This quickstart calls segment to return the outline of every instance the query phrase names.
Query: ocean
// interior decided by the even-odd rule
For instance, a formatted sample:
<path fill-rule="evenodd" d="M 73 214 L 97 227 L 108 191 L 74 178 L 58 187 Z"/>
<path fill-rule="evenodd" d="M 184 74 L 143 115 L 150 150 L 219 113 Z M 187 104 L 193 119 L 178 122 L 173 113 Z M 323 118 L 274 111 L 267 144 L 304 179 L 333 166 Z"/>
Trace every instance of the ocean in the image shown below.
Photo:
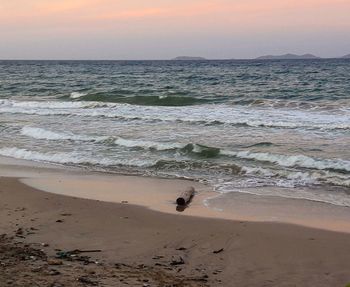
<path fill-rule="evenodd" d="M 72 166 L 102 172 L 173 178 L 185 178 L 205 183 L 219 194 L 241 192 L 264 196 L 274 196 L 312 200 L 343 206 L 350 206 L 350 60 L 342 59 L 325 60 L 197 61 L 0 61 L 0 155 L 14 158 Z"/>

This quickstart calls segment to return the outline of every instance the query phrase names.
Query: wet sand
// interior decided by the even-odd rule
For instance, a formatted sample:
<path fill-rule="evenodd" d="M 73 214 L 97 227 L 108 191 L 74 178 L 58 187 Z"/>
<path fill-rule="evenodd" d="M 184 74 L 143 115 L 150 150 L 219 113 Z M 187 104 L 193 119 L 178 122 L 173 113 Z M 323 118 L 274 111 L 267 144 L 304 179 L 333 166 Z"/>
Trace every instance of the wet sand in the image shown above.
<path fill-rule="evenodd" d="M 68 175 L 58 173 L 38 178 L 34 177 L 21 179 L 23 183 L 40 190 L 62 195 L 108 202 L 120 203 L 125 201 L 130 204 L 145 207 L 152 210 L 172 214 L 178 214 L 175 202 L 178 195 L 189 186 L 194 186 L 196 194 L 188 208 L 183 211 L 182 215 L 221 219 L 263 222 L 276 222 L 294 224 L 303 226 L 350 233 L 350 208 L 312 201 L 271 196 L 259 196 L 243 193 L 235 193 L 221 194 L 211 191 L 210 187 L 191 181 L 115 175 Z"/>

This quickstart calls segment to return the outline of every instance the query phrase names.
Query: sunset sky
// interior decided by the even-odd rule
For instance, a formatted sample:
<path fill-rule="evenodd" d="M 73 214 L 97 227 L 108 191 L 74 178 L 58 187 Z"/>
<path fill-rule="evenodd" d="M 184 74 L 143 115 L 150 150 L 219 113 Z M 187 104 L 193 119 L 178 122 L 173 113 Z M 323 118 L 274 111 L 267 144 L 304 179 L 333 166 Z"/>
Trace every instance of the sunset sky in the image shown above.
<path fill-rule="evenodd" d="M 0 0 L 0 59 L 166 59 L 181 55 L 200 56 L 211 58 L 251 58 L 266 54 L 301 53 L 312 53 L 323 57 L 340 56 L 350 53 L 350 0 L 167 0 Z"/>

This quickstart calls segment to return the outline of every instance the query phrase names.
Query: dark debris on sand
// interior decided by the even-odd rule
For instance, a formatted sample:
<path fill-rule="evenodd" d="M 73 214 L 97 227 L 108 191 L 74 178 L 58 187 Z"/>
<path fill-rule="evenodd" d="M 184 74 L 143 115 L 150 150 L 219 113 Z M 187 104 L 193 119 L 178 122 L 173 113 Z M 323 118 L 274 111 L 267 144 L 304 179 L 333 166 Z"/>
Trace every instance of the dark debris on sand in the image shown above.
<path fill-rule="evenodd" d="M 64 287 L 87 286 L 140 286 L 145 287 L 149 286 L 176 287 L 182 287 L 187 286 L 192 287 L 209 286 L 207 275 L 201 275 L 190 277 L 180 274 L 178 269 L 172 263 L 175 259 L 168 264 L 157 264 L 150 266 L 142 264 L 104 263 L 99 262 L 86 255 L 82 255 L 78 252 L 66 253 L 70 256 L 62 256 L 62 251 L 58 252 L 60 256 L 52 257 L 48 256 L 44 250 L 36 248 L 34 244 L 26 244 L 19 241 L 15 231 L 15 236 L 0 235 L 0 286 L 22 287 L 24 286 Z M 182 259 L 181 264 L 185 263 Z"/>

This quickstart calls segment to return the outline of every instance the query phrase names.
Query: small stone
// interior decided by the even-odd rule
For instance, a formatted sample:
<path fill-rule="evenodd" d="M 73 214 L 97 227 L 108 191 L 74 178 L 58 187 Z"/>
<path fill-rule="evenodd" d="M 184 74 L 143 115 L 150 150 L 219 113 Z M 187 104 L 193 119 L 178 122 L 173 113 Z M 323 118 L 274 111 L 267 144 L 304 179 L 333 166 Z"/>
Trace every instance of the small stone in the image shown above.
<path fill-rule="evenodd" d="M 188 249 L 184 247 L 180 247 L 180 248 L 175 249 L 179 251 L 184 251 Z"/>
<path fill-rule="evenodd" d="M 180 265 L 185 264 L 184 260 L 183 259 L 181 256 L 173 256 L 170 265 Z"/>
<path fill-rule="evenodd" d="M 31 269 L 31 271 L 37 273 L 35 272 L 40 272 L 42 269 L 42 267 L 35 267 Z"/>
<path fill-rule="evenodd" d="M 52 276 L 60 275 L 61 273 L 58 271 L 54 269 L 50 269 L 52 270 L 49 270 L 48 274 Z"/>
<path fill-rule="evenodd" d="M 61 265 L 64 263 L 60 260 L 54 259 L 48 259 L 47 261 L 48 265 L 54 265 L 59 266 L 57 265 Z"/>
<path fill-rule="evenodd" d="M 213 252 L 214 254 L 218 254 L 224 251 L 224 248 L 220 248 L 222 249 L 214 250 Z"/>
<path fill-rule="evenodd" d="M 16 235 L 22 235 L 23 233 L 23 229 L 22 228 L 18 228 L 16 231 Z"/>

